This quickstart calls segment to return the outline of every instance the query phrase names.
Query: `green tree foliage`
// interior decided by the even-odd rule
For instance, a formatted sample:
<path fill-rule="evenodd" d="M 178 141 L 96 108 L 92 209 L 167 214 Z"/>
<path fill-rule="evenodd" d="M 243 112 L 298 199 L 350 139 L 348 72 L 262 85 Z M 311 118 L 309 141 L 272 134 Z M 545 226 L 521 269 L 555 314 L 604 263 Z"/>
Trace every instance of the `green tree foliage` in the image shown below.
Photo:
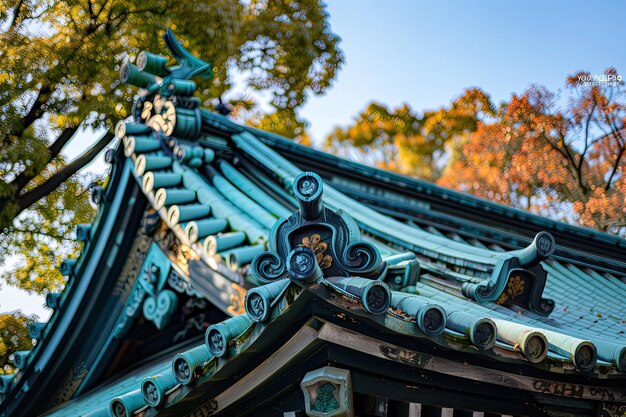
<path fill-rule="evenodd" d="M 337 127 L 326 139 L 326 147 L 332 152 L 357 159 L 372 165 L 433 181 L 439 178 L 452 152 L 458 149 L 466 139 L 470 132 L 475 130 L 480 118 L 493 116 L 495 111 L 488 95 L 478 89 L 469 89 L 452 103 L 450 107 L 426 112 L 419 114 L 406 104 L 391 110 L 383 104 L 370 103 L 365 110 L 355 118 L 354 123 L 344 128 Z"/>
<path fill-rule="evenodd" d="M 256 128 L 274 133 L 288 138 L 293 139 L 305 144 L 310 145 L 310 139 L 306 130 L 308 123 L 300 118 L 292 109 L 280 109 L 270 113 L 256 115 L 248 119 L 247 123 Z"/>
<path fill-rule="evenodd" d="M 118 0 L 78 0 L 49 2 L 41 0 L 0 0 L 0 163 L 0 263 L 12 255 L 18 255 L 20 262 L 18 269 L 5 274 L 9 282 L 31 291 L 46 292 L 63 284 L 55 267 L 64 248 L 71 253 L 77 247 L 68 240 L 75 225 L 89 220 L 92 215 L 83 179 L 74 175 L 110 142 L 112 135 L 108 132 L 100 138 L 80 157 L 73 161 L 64 161 L 61 152 L 80 127 L 111 129 L 116 121 L 129 115 L 132 96 L 131 88 L 121 85 L 118 79 L 119 67 L 142 50 L 160 52 L 164 50 L 160 37 L 167 27 L 171 27 L 195 55 L 211 61 L 215 75 L 212 80 L 201 80 L 197 88 L 206 107 L 217 104 L 216 99 L 232 88 L 236 76 L 271 99 L 271 104 L 295 131 L 303 123 L 296 118 L 296 109 L 305 102 L 308 93 L 320 94 L 330 85 L 343 61 L 338 38 L 330 29 L 325 8 L 319 0 L 284 1 L 215 0 L 208 2 L 161 0 L 124 1 Z M 240 104 L 255 105 L 243 99 Z"/>
<path fill-rule="evenodd" d="M 10 374 L 16 372 L 10 361 L 10 356 L 13 352 L 25 350 L 31 350 L 33 345 L 32 340 L 28 333 L 28 325 L 36 320 L 34 316 L 26 316 L 19 312 L 7 313 L 0 314 L 0 374 Z"/>

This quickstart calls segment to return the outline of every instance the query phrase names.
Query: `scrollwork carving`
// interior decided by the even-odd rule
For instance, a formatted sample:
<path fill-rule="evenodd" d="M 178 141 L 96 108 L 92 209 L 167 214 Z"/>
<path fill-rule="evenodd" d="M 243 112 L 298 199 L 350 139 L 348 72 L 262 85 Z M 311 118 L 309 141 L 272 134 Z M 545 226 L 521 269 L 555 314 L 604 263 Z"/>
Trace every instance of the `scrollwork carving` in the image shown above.
<path fill-rule="evenodd" d="M 378 250 L 373 244 L 363 241 L 357 223 L 343 210 L 333 211 L 323 205 L 323 183 L 321 178 L 313 172 L 302 172 L 293 181 L 293 193 L 298 202 L 299 211 L 285 219 L 280 220 L 272 230 L 268 242 L 269 249 L 274 252 L 278 258 L 286 260 L 295 248 L 307 248 L 312 252 L 314 261 L 322 271 L 324 277 L 345 276 L 367 276 L 371 278 L 381 278 L 387 271 Z M 301 282 L 297 269 L 303 265 L 293 264 L 289 272 L 291 277 Z M 304 262 L 306 257 L 300 254 L 292 258 L 293 262 Z M 285 268 L 290 269 L 289 261 Z"/>
<path fill-rule="evenodd" d="M 269 251 L 261 253 L 253 259 L 250 272 L 257 282 L 266 285 L 250 292 L 246 297 L 246 312 L 253 321 L 262 322 L 270 317 L 273 299 L 286 288 L 289 282 L 286 278 L 297 284 L 312 287 L 322 284 L 336 294 L 340 294 L 352 302 L 360 303 L 365 311 L 372 314 L 384 314 L 388 309 L 391 297 L 389 287 L 382 281 L 388 268 L 375 245 L 362 240 L 359 227 L 349 214 L 342 210 L 333 211 L 323 205 L 323 183 L 321 178 L 313 172 L 302 172 L 292 181 L 293 193 L 298 202 L 299 210 L 290 216 L 278 221 L 271 230 L 268 242 Z M 220 341 L 212 336 L 207 338 L 208 347 Z"/>
<path fill-rule="evenodd" d="M 346 246 L 341 259 L 343 269 L 352 274 L 361 275 L 367 275 L 372 273 L 381 265 L 382 259 L 378 250 L 373 244 L 363 241 L 356 241 Z"/>
<path fill-rule="evenodd" d="M 256 256 L 251 263 L 250 272 L 253 278 L 260 284 L 267 284 L 285 278 L 287 274 L 285 264 L 278 254 L 272 251 L 265 251 Z"/>

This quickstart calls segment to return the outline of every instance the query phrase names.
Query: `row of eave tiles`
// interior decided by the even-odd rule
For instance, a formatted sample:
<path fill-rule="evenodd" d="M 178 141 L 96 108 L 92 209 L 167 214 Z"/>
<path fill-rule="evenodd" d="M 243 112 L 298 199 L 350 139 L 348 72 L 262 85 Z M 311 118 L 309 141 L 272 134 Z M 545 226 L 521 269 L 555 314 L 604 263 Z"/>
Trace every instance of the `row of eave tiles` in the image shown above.
<path fill-rule="evenodd" d="M 232 136 L 238 149 L 276 175 L 282 184 L 259 171 L 254 171 L 254 182 L 247 171 L 237 169 L 223 159 L 216 158 L 213 149 L 166 139 L 173 155 L 165 151 L 161 140 L 141 126 L 127 125 L 126 131 L 136 134 L 121 137 L 126 155 L 133 161 L 136 176 L 151 204 L 183 243 L 187 243 L 211 266 L 215 255 L 220 256 L 234 269 L 246 264 L 263 249 L 263 241 L 277 218 L 290 215 L 292 211 L 270 197 L 257 185 L 257 181 L 289 201 L 294 199 L 287 193 L 289 182 L 300 170 L 249 133 Z M 556 307 L 549 318 L 544 318 L 529 312 L 520 314 L 492 303 L 481 305 L 418 282 L 417 291 L 448 311 L 467 311 L 476 316 L 515 323 L 537 331 L 546 330 L 569 336 L 591 340 L 598 350 L 598 364 L 608 370 L 615 354 L 626 355 L 624 303 L 618 300 L 626 300 L 626 285 L 617 278 L 590 270 L 583 271 L 572 265 L 549 260 L 542 263 L 549 275 L 543 297 L 555 299 Z M 456 234 L 442 234 L 437 228 L 403 224 L 411 229 L 413 238 L 426 243 L 426 250 L 418 252 L 422 276 L 428 276 L 430 270 L 439 273 L 449 267 L 450 276 L 460 280 L 487 277 L 489 270 L 478 262 L 473 264 L 474 254 L 484 255 L 488 251 L 496 254 L 503 249 L 493 245 L 488 249 L 476 239 L 466 240 Z M 166 392 L 177 384 L 170 360 L 134 372 L 123 380 L 74 401 L 51 415 L 110 415 L 110 402 L 115 398 L 131 412 L 146 407 L 139 385 L 147 374 L 154 377 Z M 370 209 L 338 193 L 325 184 L 325 204 L 333 209 L 342 208 L 359 220 L 376 217 Z M 376 243 L 384 256 L 416 248 L 415 240 L 409 241 L 400 249 L 395 245 L 387 245 L 377 238 Z M 568 358 L 551 349 L 548 357 L 570 369 L 574 368 Z M 496 345 L 513 351 L 511 344 L 499 340 Z M 440 258 L 425 255 L 434 254 L 445 247 Z M 203 354 L 210 358 L 209 350 L 198 347 Z M 449 333 L 459 336 L 454 330 L 444 329 Z M 201 175 L 198 168 L 209 174 Z"/>

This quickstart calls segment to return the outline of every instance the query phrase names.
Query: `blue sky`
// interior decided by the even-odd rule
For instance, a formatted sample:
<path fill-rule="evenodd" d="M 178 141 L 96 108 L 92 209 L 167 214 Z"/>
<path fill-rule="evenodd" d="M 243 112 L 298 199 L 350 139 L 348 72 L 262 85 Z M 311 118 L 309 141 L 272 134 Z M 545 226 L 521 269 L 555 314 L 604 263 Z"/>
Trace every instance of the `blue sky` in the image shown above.
<path fill-rule="evenodd" d="M 474 2 L 426 2 L 408 1 L 336 0 L 328 2 L 332 30 L 342 38 L 341 47 L 346 55 L 346 62 L 333 86 L 325 95 L 311 97 L 300 113 L 311 123 L 310 130 L 316 141 L 323 140 L 335 125 L 345 125 L 373 99 L 394 107 L 406 102 L 417 111 L 437 108 L 448 104 L 466 88 L 476 86 L 490 94 L 496 103 L 509 98 L 512 93 L 519 93 L 532 83 L 542 84 L 555 91 L 563 88 L 565 77 L 579 70 L 600 73 L 610 65 L 626 76 L 626 55 L 623 50 L 626 39 L 626 2 L 539 1 L 509 2 L 490 1 Z M 44 320 L 48 314 L 43 308 L 43 297 L 27 296 L 20 291 L 3 285 L 0 295 L 0 311 L 9 311 L 20 308 L 28 313 L 36 313 Z M 74 157 L 93 142 L 93 135 L 81 134 L 65 150 L 68 157 Z M 88 169 L 101 173 L 106 167 L 100 159 Z"/>
<path fill-rule="evenodd" d="M 611 65 L 626 74 L 626 56 L 624 49 L 626 38 L 626 2 L 540 1 L 507 2 L 495 1 L 467 2 L 458 1 L 445 2 L 338 0 L 328 2 L 332 29 L 343 38 L 341 46 L 346 56 L 346 65 L 339 74 L 334 86 L 325 96 L 312 98 L 301 113 L 310 121 L 314 139 L 323 139 L 335 124 L 346 124 L 373 99 L 394 106 L 406 102 L 419 111 L 436 108 L 449 103 L 467 87 L 477 86 L 489 93 L 496 103 L 509 98 L 513 92 L 521 92 L 531 83 L 543 84 L 552 90 L 562 89 L 566 75 L 584 69 L 598 74 Z"/>

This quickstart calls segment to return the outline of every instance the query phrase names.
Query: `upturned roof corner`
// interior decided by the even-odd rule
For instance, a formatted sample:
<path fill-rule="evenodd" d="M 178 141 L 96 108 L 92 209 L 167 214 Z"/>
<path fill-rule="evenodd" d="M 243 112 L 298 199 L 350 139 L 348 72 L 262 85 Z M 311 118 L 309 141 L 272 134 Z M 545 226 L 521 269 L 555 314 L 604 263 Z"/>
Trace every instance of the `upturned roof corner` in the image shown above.
<path fill-rule="evenodd" d="M 455 406 L 471 397 L 482 398 L 494 389 L 490 411 L 504 413 L 512 403 L 522 416 L 534 414 L 534 399 L 551 412 L 565 403 L 577 411 L 623 402 L 626 365 L 625 308 L 615 300 L 626 298 L 624 241 L 512 211 L 507 208 L 342 159 L 297 144 L 273 134 L 237 124 L 224 115 L 201 108 L 193 78 L 211 78 L 211 65 L 188 52 L 168 29 L 163 39 L 176 63 L 170 66 L 166 57 L 145 51 L 122 69 L 121 80 L 139 88 L 130 118 L 116 124 L 117 148 L 106 153 L 113 170 L 106 187 L 94 191 L 99 213 L 91 225 L 79 225 L 75 236 L 84 243 L 80 257 L 64 261 L 60 266 L 69 283 L 61 294 L 47 294 L 46 305 L 54 310 L 49 323 L 34 323 L 28 330 L 37 343 L 31 352 L 14 352 L 17 375 L 0 377 L 0 416 L 17 415 L 156 415 L 165 411 L 171 415 L 239 415 L 282 395 L 310 415 L 355 415 L 356 395 L 372 395 L 362 389 L 373 385 L 391 398 L 413 384 L 429 394 L 441 389 L 448 377 L 469 392 L 445 391 Z"/>

